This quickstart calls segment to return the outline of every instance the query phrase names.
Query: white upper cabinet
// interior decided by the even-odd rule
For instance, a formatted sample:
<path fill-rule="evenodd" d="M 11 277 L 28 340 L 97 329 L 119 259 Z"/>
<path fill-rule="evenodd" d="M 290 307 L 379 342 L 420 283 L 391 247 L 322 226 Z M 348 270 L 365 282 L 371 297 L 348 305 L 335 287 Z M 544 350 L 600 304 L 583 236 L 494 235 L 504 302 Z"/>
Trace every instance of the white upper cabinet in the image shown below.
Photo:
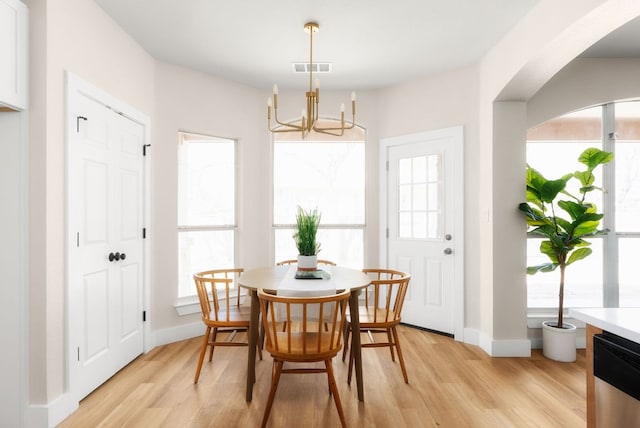
<path fill-rule="evenodd" d="M 4 106 L 18 110 L 26 109 L 28 101 L 28 70 L 27 66 L 28 56 L 28 10 L 25 4 L 17 0 L 0 0 L 0 108 Z"/>

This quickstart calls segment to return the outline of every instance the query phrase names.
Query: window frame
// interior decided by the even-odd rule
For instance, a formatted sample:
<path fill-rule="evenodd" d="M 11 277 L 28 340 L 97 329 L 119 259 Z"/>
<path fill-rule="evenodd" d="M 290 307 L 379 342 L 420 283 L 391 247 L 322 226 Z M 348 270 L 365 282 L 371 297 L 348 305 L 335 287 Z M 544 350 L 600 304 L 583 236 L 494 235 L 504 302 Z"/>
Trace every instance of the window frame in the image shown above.
<path fill-rule="evenodd" d="M 204 140 L 210 140 L 214 144 L 217 142 L 229 143 L 233 144 L 233 173 L 234 177 L 233 186 L 233 222 L 229 224 L 195 225 L 183 225 L 179 223 L 181 217 L 177 214 L 176 236 L 178 239 L 178 258 L 180 253 L 179 238 L 179 233 L 192 232 L 223 232 L 232 231 L 233 247 L 232 258 L 233 262 L 233 266 L 211 266 L 211 269 L 231 267 L 235 267 L 235 263 L 238 258 L 239 251 L 238 228 L 238 213 L 239 199 L 238 195 L 239 163 L 238 157 L 239 153 L 238 146 L 238 140 L 233 138 L 221 137 L 204 134 L 185 131 L 178 131 L 178 136 L 179 142 L 183 141 L 184 135 L 189 135 L 195 137 L 200 137 Z M 182 316 L 200 312 L 200 307 L 197 293 L 194 286 L 193 294 L 187 295 L 180 295 L 180 265 L 178 261 L 177 301 L 175 307 L 178 315 Z M 180 164 L 179 145 L 178 147 L 178 177 L 181 175 Z M 180 183 L 178 178 L 177 195 L 177 201 L 180 202 Z M 220 292 L 218 296 L 224 298 L 224 292 Z"/>
<path fill-rule="evenodd" d="M 607 190 L 602 196 L 602 211 L 604 215 L 601 227 L 611 230 L 606 235 L 590 238 L 602 240 L 602 261 L 603 265 L 602 280 L 602 300 L 599 306 L 605 308 L 614 307 L 620 307 L 619 259 L 619 240 L 629 238 L 640 239 L 640 232 L 621 232 L 616 229 L 616 184 L 615 179 L 616 173 L 615 164 L 616 142 L 616 122 L 615 109 L 617 104 L 630 103 L 640 103 L 640 100 L 627 100 L 623 101 L 601 104 L 602 110 L 601 118 L 602 124 L 600 145 L 604 151 L 614 152 L 614 160 L 602 166 L 601 172 L 603 188 Z M 532 328 L 541 327 L 541 322 L 551 313 L 556 311 L 555 307 L 527 307 L 528 317 L 528 327 Z M 531 143 L 527 138 L 526 145 L 540 143 L 541 139 Z M 577 322 L 578 327 L 582 327 L 581 323 Z M 586 109 L 597 106 L 587 106 Z M 571 307 L 566 307 L 567 312 Z M 527 290 L 527 300 L 529 295 Z"/>
<path fill-rule="evenodd" d="M 318 230 L 350 230 L 359 231 L 362 235 L 362 258 L 363 264 L 366 264 L 367 256 L 367 236 L 366 232 L 367 224 L 367 156 L 366 129 L 355 124 L 354 129 L 350 130 L 348 135 L 341 141 L 339 137 L 328 136 L 313 132 L 311 136 L 307 136 L 305 139 L 299 138 L 292 138 L 291 134 L 279 141 L 279 137 L 284 134 L 271 134 L 271 215 L 272 231 L 271 236 L 272 240 L 271 251 L 273 262 L 277 262 L 276 257 L 276 235 L 278 231 L 295 229 L 294 217 L 291 223 L 275 223 L 275 160 L 276 144 L 281 143 L 285 143 L 304 144 L 309 142 L 316 143 L 324 143 L 331 144 L 336 142 L 347 142 L 363 144 L 363 207 L 363 223 L 321 223 Z M 331 261 L 340 263 L 339 259 Z M 327 119 L 327 123 L 332 121 Z"/>

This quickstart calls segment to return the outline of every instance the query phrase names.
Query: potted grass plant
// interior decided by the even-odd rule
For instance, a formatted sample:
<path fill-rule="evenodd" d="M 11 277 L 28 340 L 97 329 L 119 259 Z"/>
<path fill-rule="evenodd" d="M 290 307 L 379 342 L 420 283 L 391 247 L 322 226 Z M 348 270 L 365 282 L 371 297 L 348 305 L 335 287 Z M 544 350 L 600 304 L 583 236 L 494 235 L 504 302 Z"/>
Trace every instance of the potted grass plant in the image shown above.
<path fill-rule="evenodd" d="M 552 272 L 558 270 L 560 275 L 558 299 L 558 312 L 556 321 L 543 321 L 543 353 L 546 357 L 559 361 L 575 361 L 575 326 L 563 321 L 564 299 L 565 271 L 568 266 L 589 256 L 592 252 L 588 238 L 608 233 L 608 229 L 599 229 L 603 214 L 598 212 L 594 203 L 587 200 L 587 196 L 594 191 L 604 190 L 594 185 L 595 180 L 594 171 L 597 167 L 613 160 L 613 154 L 596 148 L 587 148 L 579 157 L 578 161 L 586 166 L 585 170 L 568 173 L 556 180 L 548 180 L 532 167 L 527 164 L 526 191 L 527 202 L 519 204 L 519 209 L 526 217 L 528 229 L 528 236 L 542 238 L 539 251 L 548 258 L 548 262 L 539 265 L 527 267 L 527 273 L 531 275 L 543 272 Z M 566 190 L 567 184 L 573 180 L 578 180 L 580 185 L 577 197 Z"/>
<path fill-rule="evenodd" d="M 316 238 L 321 216 L 317 208 L 307 211 L 298 206 L 296 218 L 296 228 L 293 236 L 298 252 L 298 270 L 317 270 L 317 255 L 320 250 L 321 245 Z"/>

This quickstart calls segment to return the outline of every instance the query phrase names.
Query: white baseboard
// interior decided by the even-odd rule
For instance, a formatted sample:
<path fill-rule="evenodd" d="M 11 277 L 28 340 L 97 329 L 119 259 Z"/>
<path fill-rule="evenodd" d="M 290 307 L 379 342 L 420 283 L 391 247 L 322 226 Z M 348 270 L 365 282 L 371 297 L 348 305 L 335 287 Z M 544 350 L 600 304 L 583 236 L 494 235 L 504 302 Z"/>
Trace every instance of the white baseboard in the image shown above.
<path fill-rule="evenodd" d="M 191 323 L 156 331 L 153 333 L 155 346 L 159 346 L 183 340 L 203 335 L 205 328 L 201 321 Z"/>
<path fill-rule="evenodd" d="M 464 336 L 462 340 L 464 343 L 477 346 L 480 346 L 480 333 L 477 329 L 465 328 L 463 334 Z M 458 340 L 458 338 L 455 339 Z"/>
<path fill-rule="evenodd" d="M 71 398 L 70 394 L 65 393 L 46 405 L 31 405 L 29 411 L 29 428 L 53 428 L 56 426 L 78 409 L 79 403 Z"/>
<path fill-rule="evenodd" d="M 527 339 L 501 340 L 496 340 L 480 331 L 480 341 L 479 345 L 486 353 L 492 357 L 531 357 L 531 341 Z"/>

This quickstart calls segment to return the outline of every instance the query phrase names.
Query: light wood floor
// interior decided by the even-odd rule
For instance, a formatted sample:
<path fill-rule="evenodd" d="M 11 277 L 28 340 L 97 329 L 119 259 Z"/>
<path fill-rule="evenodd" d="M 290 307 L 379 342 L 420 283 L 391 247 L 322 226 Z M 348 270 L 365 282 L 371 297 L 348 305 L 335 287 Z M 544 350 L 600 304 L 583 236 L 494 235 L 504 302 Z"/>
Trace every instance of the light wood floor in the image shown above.
<path fill-rule="evenodd" d="M 367 349 L 363 351 L 365 402 L 358 402 L 355 386 L 349 388 L 346 383 L 346 365 L 338 357 L 333 363 L 348 426 L 355 427 L 584 427 L 586 423 L 585 384 L 585 353 L 579 350 L 576 363 L 556 363 L 544 358 L 538 350 L 529 358 L 490 358 L 477 347 L 456 342 L 449 338 L 402 326 L 399 332 L 409 376 L 409 385 L 405 384 L 398 364 L 391 361 L 388 349 Z M 257 362 L 257 378 L 251 403 L 245 402 L 246 347 L 216 349 L 212 364 L 205 361 L 198 386 L 192 383 L 201 339 L 196 338 L 159 347 L 135 360 L 81 402 L 79 409 L 58 427 L 256 427 L 260 424 L 268 392 L 271 372 L 271 358 L 265 352 L 265 360 Z M 325 374 L 309 375 L 282 375 L 268 427 L 331 427 L 340 426 L 333 400 L 329 395 Z"/>

